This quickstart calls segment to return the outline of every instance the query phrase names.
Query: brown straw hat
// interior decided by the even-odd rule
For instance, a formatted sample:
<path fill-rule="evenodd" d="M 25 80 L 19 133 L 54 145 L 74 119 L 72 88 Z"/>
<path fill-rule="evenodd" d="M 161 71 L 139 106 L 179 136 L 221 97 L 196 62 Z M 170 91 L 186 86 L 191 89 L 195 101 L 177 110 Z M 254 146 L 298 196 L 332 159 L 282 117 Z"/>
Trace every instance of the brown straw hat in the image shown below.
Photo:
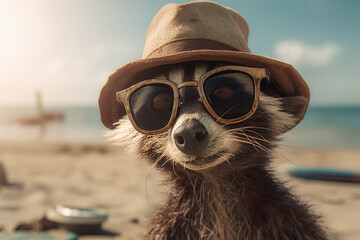
<path fill-rule="evenodd" d="M 116 92 L 127 88 L 139 82 L 138 75 L 142 71 L 159 66 L 190 61 L 223 61 L 250 67 L 262 67 L 270 71 L 272 84 L 282 96 L 304 96 L 309 100 L 310 92 L 306 83 L 298 72 L 289 64 L 276 60 L 251 53 L 247 44 L 249 29 L 245 19 L 239 14 L 233 10 L 216 3 L 198 1 L 185 4 L 167 4 L 158 12 L 150 24 L 148 29 L 142 58 L 131 62 L 119 68 L 111 75 L 101 91 L 99 99 L 100 114 L 102 123 L 109 129 L 115 129 L 114 124 L 125 115 L 125 109 L 116 99 Z M 305 116 L 306 108 L 301 118 Z"/>

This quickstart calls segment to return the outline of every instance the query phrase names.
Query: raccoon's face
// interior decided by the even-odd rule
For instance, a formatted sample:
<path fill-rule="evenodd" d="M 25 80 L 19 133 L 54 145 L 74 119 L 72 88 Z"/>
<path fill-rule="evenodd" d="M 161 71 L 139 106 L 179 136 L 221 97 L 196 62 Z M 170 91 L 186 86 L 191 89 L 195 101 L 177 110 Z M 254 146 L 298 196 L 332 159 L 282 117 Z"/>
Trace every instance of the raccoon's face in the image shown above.
<path fill-rule="evenodd" d="M 173 126 L 166 132 L 154 135 L 142 134 L 135 129 L 127 116 L 119 120 L 117 128 L 108 133 L 108 137 L 116 143 L 125 146 L 130 153 L 146 157 L 159 167 L 171 166 L 175 167 L 182 166 L 184 170 L 203 171 L 222 164 L 230 167 L 240 161 L 246 164 L 248 155 L 260 152 L 266 152 L 271 148 L 276 137 L 294 127 L 299 121 L 297 114 L 301 108 L 306 107 L 306 100 L 302 97 L 279 98 L 269 94 L 272 91 L 265 82 L 261 88 L 265 91 L 261 93 L 258 106 L 254 114 L 243 122 L 227 125 L 219 123 L 206 109 L 195 86 L 184 87 L 179 90 L 180 105 Z M 196 81 L 207 72 L 220 65 L 217 63 L 191 62 L 171 66 L 156 77 L 160 79 L 166 79 L 178 84 L 188 81 Z M 227 94 L 227 89 L 221 89 L 220 97 Z"/>

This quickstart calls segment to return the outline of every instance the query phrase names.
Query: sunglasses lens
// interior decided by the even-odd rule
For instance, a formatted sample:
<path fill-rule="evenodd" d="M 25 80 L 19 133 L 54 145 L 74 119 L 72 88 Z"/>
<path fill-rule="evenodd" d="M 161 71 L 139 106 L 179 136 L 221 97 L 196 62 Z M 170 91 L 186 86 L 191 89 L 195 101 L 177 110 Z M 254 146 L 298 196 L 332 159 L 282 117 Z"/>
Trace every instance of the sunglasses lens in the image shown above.
<path fill-rule="evenodd" d="M 174 94 L 172 88 L 164 84 L 152 84 L 140 88 L 133 93 L 130 98 L 130 108 L 134 119 L 138 127 L 144 130 L 150 131 L 154 130 L 158 130 L 163 128 L 167 125 L 170 120 L 173 107 L 174 98 Z"/>
<path fill-rule="evenodd" d="M 255 88 L 253 79 L 248 75 L 244 73 L 235 71 L 228 71 L 226 72 L 222 72 L 209 77 L 204 84 L 204 92 L 209 104 L 215 113 L 220 117 L 224 119 L 232 119 L 241 117 L 247 114 L 251 110 L 254 103 Z"/>

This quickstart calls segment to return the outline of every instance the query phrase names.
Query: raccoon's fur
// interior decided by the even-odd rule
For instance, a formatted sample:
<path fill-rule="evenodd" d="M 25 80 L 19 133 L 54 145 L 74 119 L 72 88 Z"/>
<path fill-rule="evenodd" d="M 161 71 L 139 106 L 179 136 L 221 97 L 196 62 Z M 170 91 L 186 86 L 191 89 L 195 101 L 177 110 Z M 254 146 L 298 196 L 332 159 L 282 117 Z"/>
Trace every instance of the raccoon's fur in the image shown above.
<path fill-rule="evenodd" d="M 167 132 L 156 135 L 144 135 L 134 129 L 127 117 L 120 119 L 117 128 L 109 133 L 109 138 L 118 144 L 125 145 L 129 152 L 145 158 L 168 175 L 166 184 L 171 186 L 167 202 L 152 218 L 147 228 L 146 239 L 219 239 L 224 240 L 243 239 L 256 240 L 279 239 L 289 240 L 300 239 L 317 240 L 328 239 L 325 231 L 321 228 L 318 216 L 312 214 L 307 205 L 301 202 L 277 179 L 269 168 L 271 153 L 279 136 L 295 126 L 300 120 L 297 114 L 307 101 L 301 97 L 291 97 L 281 98 L 269 82 L 262 83 L 260 101 L 257 109 L 253 116 L 242 122 L 230 125 L 223 125 L 217 122 L 206 110 L 201 101 L 195 87 L 186 87 L 180 90 L 180 97 L 182 104 L 178 111 L 175 125 Z M 205 159 L 202 165 L 187 164 L 196 158 L 182 152 L 174 144 L 174 131 L 183 124 L 187 124 L 190 119 L 196 119 L 205 127 L 209 135 L 209 139 L 206 149 L 195 156 Z M 139 74 L 143 79 L 155 78 L 167 79 L 176 83 L 198 80 L 201 75 L 213 68 L 228 63 L 204 62 L 189 62 L 164 67 Z"/>

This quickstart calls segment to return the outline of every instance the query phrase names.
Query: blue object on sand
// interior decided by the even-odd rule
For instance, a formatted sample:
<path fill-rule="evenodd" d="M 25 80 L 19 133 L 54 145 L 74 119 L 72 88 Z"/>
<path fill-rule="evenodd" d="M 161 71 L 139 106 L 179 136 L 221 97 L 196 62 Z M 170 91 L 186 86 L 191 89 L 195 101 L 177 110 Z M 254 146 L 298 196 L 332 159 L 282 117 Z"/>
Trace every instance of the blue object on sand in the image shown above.
<path fill-rule="evenodd" d="M 78 239 L 78 235 L 74 233 L 71 233 L 67 235 L 63 240 L 77 240 Z"/>
<path fill-rule="evenodd" d="M 298 178 L 313 180 L 332 181 L 340 182 L 353 183 L 360 183 L 360 173 L 354 172 L 355 171 L 341 170 L 332 168 L 320 167 L 305 167 L 301 168 L 297 167 L 295 168 L 291 168 L 287 170 L 290 176 Z"/>

